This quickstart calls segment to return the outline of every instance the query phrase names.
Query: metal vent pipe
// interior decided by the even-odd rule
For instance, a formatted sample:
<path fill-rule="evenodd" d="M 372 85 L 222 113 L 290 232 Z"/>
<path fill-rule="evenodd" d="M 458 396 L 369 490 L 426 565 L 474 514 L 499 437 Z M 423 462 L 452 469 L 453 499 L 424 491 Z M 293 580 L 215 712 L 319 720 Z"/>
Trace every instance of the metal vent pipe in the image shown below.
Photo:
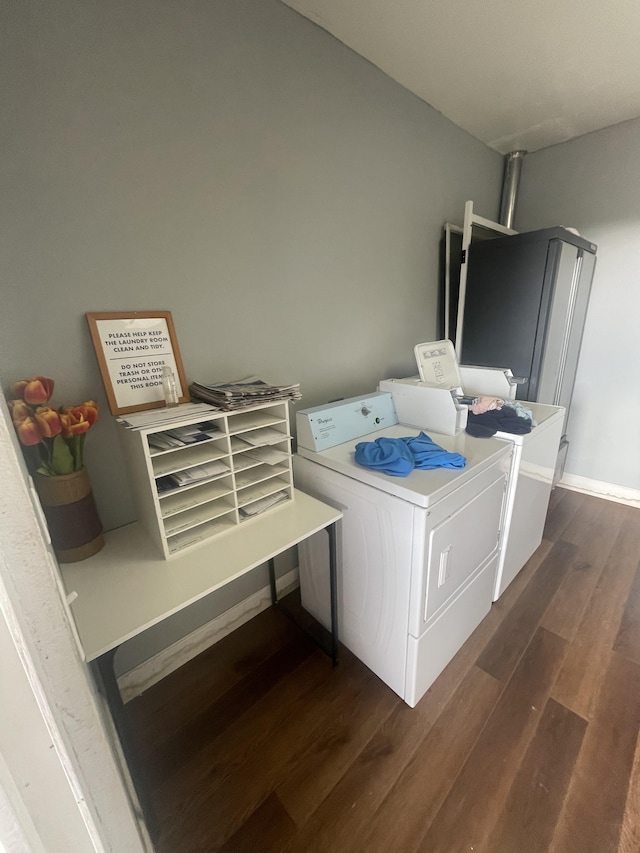
<path fill-rule="evenodd" d="M 515 216 L 516 201 L 522 166 L 523 159 L 527 152 L 524 150 L 516 150 L 505 155 L 505 163 L 499 223 L 512 229 Z"/>

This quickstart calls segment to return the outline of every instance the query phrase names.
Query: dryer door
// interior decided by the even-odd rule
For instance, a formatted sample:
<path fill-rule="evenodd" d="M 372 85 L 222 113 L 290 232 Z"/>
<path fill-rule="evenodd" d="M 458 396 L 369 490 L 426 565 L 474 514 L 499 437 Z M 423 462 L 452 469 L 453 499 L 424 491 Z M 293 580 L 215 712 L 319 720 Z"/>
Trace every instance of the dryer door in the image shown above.
<path fill-rule="evenodd" d="M 429 532 L 420 591 L 420 623 L 412 626 L 412 633 L 418 637 L 427 629 L 430 623 L 441 616 L 450 603 L 481 569 L 491 555 L 497 552 L 504 494 L 505 475 L 501 474 L 440 522 Z"/>

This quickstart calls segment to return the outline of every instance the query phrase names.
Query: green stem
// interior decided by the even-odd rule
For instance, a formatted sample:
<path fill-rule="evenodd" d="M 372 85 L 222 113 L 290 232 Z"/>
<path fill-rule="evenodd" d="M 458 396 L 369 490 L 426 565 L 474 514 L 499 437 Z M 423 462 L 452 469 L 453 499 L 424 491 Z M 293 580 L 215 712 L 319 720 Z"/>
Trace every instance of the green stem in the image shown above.
<path fill-rule="evenodd" d="M 76 437 L 76 451 L 75 455 L 76 459 L 75 470 L 80 470 L 83 466 L 83 461 L 84 445 L 85 441 L 86 433 L 84 433 Z"/>
<path fill-rule="evenodd" d="M 49 475 L 54 475 L 55 473 L 52 460 L 53 456 L 53 440 L 43 438 L 40 444 L 41 450 L 40 455 L 42 463 L 42 468 L 44 468 Z"/>

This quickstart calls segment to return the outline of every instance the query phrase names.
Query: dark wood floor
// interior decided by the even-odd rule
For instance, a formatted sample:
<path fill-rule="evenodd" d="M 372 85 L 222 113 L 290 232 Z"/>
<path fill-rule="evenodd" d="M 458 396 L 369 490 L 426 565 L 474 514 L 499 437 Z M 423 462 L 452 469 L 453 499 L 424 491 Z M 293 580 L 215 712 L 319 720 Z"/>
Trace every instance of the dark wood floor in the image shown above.
<path fill-rule="evenodd" d="M 544 542 L 498 603 L 415 709 L 410 709 L 345 649 L 337 668 L 280 613 L 265 612 L 128 705 L 146 760 L 146 768 L 161 823 L 158 853 L 276 853 L 414 853 L 638 853 L 640 846 L 640 510 L 556 488 L 552 495 Z"/>

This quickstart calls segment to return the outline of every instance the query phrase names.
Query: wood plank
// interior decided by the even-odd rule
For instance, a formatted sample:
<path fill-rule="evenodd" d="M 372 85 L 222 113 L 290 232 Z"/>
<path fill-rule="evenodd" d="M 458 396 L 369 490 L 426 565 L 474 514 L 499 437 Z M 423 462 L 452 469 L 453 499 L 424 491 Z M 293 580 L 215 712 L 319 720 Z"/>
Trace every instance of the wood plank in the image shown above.
<path fill-rule="evenodd" d="M 553 513 L 560 502 L 571 494 L 571 491 L 561 486 L 557 486 L 551 490 L 548 507 L 548 513 Z"/>
<path fill-rule="evenodd" d="M 550 501 L 550 508 L 548 512 L 543 533 L 543 538 L 553 542 L 558 541 L 562 536 L 564 530 L 582 506 L 586 496 L 580 493 L 558 487 L 552 491 Z"/>
<path fill-rule="evenodd" d="M 300 635 L 297 628 L 270 607 L 201 653 L 179 669 L 171 673 L 139 696 L 127 703 L 127 713 L 139 732 L 139 739 L 142 745 L 148 744 L 154 751 L 163 737 L 181 726 L 189 715 L 193 714 L 195 707 L 206 708 L 215 702 L 227 691 L 260 666 L 281 647 Z"/>
<path fill-rule="evenodd" d="M 233 836 L 219 848 L 220 853 L 238 853 L 242 851 L 270 851 L 283 850 L 282 846 L 295 832 L 296 826 L 279 800 L 276 794 L 272 793 L 267 797 Z M 195 851 L 205 851 L 210 849 L 206 836 L 203 845 L 195 847 Z"/>
<path fill-rule="evenodd" d="M 275 789 L 280 800 L 297 825 L 303 826 L 318 806 L 367 746 L 376 733 L 385 723 L 401 701 L 389 688 L 373 691 L 367 702 L 356 702 L 342 715 L 334 715 L 307 750 L 288 771 L 284 779 Z"/>
<path fill-rule="evenodd" d="M 509 678 L 538 626 L 541 618 L 573 561 L 577 547 L 562 540 L 554 544 L 547 556 L 478 659 L 476 664 L 503 683 Z"/>
<path fill-rule="evenodd" d="M 188 718 L 166 736 L 161 749 L 148 750 L 146 763 L 156 785 L 162 784 L 163 780 L 175 774 L 205 747 L 210 740 L 220 738 L 239 717 L 249 711 L 265 696 L 289 676 L 304 660 L 315 652 L 317 647 L 307 636 L 298 636 L 273 654 L 245 678 L 235 684 L 223 695 L 201 708 L 196 704 Z"/>
<path fill-rule="evenodd" d="M 529 853 L 547 853 L 564 800 L 576 759 L 583 739 L 587 724 L 582 718 L 550 699 L 546 705 L 535 734 L 516 776 L 503 809 L 488 840 L 481 848 L 488 853 L 512 853 L 525 850 Z"/>
<path fill-rule="evenodd" d="M 321 741 L 336 720 L 347 719 L 361 706 L 376 708 L 382 703 L 388 702 L 391 691 L 371 673 L 363 671 L 363 666 L 359 661 L 343 662 L 332 673 L 330 679 L 309 697 L 309 701 L 300 708 L 291 709 L 288 717 L 279 728 L 257 746 L 252 755 L 226 776 L 220 785 L 209 784 L 203 791 L 192 791 L 192 800 L 184 804 L 180 812 L 173 812 L 166 840 L 174 844 L 174 849 L 179 849 L 180 840 L 193 820 L 197 820 L 199 814 L 206 813 L 215 826 L 216 838 L 210 849 L 215 850 L 231 836 L 270 793 L 294 771 L 299 761 Z"/>
<path fill-rule="evenodd" d="M 567 656 L 551 694 L 553 698 L 586 719 L 590 718 L 592 704 L 608 667 L 610 656 L 637 567 L 640 550 L 640 525 L 637 521 L 639 512 L 626 507 L 624 520 L 588 605 L 581 623 L 569 648 Z"/>
<path fill-rule="evenodd" d="M 156 787 L 154 797 L 157 812 L 163 815 L 167 824 L 172 823 L 176 814 L 180 815 L 192 807 L 194 800 L 205 798 L 207 789 L 221 787 L 233 772 L 259 752 L 261 745 L 284 726 L 292 715 L 302 713 L 322 695 L 328 682 L 334 678 L 334 672 L 325 654 L 318 650 L 283 682 L 278 684 L 247 713 L 239 714 L 235 722 L 220 736 L 213 736 L 174 774 Z M 344 652 L 340 666 L 346 670 L 344 677 L 357 676 L 363 666 Z"/>
<path fill-rule="evenodd" d="M 636 742 L 636 746 L 630 780 L 622 823 L 619 844 L 617 853 L 637 853 L 640 849 L 640 736 Z"/>
<path fill-rule="evenodd" d="M 216 736 L 216 727 L 212 728 L 213 737 L 200 744 L 198 752 L 182 767 L 176 768 L 167 783 L 157 780 L 156 798 L 158 811 L 165 814 L 169 821 L 171 815 L 188 807 L 193 797 L 193 790 L 199 791 L 205 786 L 220 785 L 237 764 L 248 759 L 270 732 L 282 724 L 283 718 L 298 710 L 297 706 L 309 685 L 301 683 L 299 694 L 296 690 L 301 677 L 298 673 L 294 678 L 284 681 L 258 703 L 250 713 L 239 715 L 236 723 L 221 739 Z M 416 743 L 422 739 L 447 703 L 461 680 L 468 671 L 496 627 L 508 612 L 509 603 L 514 600 L 533 574 L 549 548 L 549 543 L 543 543 L 516 579 L 422 699 L 414 712 L 403 703 L 399 704 L 405 719 L 413 721 L 407 727 L 405 748 L 409 756 L 413 749 L 411 732 L 415 732 Z M 322 673 L 325 681 L 331 673 L 325 666 L 326 658 L 320 654 L 314 666 L 315 675 L 308 680 L 310 685 Z M 350 652 L 343 651 L 342 658 L 348 661 Z M 239 647 L 245 655 L 244 640 Z M 182 668 L 185 672 L 195 661 Z M 309 663 L 302 671 L 307 673 Z M 158 747 L 160 753 L 166 747 Z M 162 761 L 162 757 L 153 760 Z"/>
<path fill-rule="evenodd" d="M 271 654 L 281 653 L 291 636 L 259 629 L 257 644 L 250 639 L 251 623 L 205 654 L 211 659 L 191 662 L 160 685 L 151 710 L 159 751 L 177 749 L 180 725 L 193 726 L 194 742 L 184 763 L 174 757 L 154 759 L 174 768 L 159 783 L 154 795 L 164 826 L 157 853 L 259 851 L 285 853 L 415 853 L 416 849 L 437 853 L 514 853 L 557 853 L 636 853 L 640 848 L 640 743 L 638 739 L 635 619 L 639 539 L 638 510 L 560 489 L 565 494 L 550 501 L 550 513 L 563 512 L 548 528 L 576 549 L 575 559 L 540 617 L 542 630 L 537 629 L 498 699 L 492 697 L 502 684 L 474 664 L 502 632 L 503 642 L 510 642 L 515 608 L 539 607 L 552 586 L 535 579 L 561 551 L 547 538 L 414 710 L 395 698 L 390 714 L 381 713 L 380 682 L 346 650 L 336 671 L 319 650 L 302 659 L 268 688 Z M 578 690 L 592 691 L 593 709 L 569 782 L 571 759 L 585 722 L 576 707 L 560 708 L 556 693 L 569 669 L 573 669 Z M 298 827 L 276 793 L 291 786 L 290 773 L 304 790 L 289 792 Z M 312 797 L 300 766 L 326 775 Z M 218 701 L 223 730 L 204 725 L 206 710 Z M 182 720 L 167 716 L 164 730 L 162 707 L 170 711 L 176 698 L 185 712 Z M 336 755 L 324 747 L 335 737 Z M 603 569 L 594 585 L 597 560 Z M 144 712 L 135 721 L 145 729 Z M 224 663 L 215 659 L 222 647 Z"/>
<path fill-rule="evenodd" d="M 495 612 L 500 613 L 500 622 L 513 607 L 547 557 L 554 544 L 548 540 L 543 540 L 536 550 L 497 601 L 493 602 L 492 608 L 489 616 Z"/>
<path fill-rule="evenodd" d="M 414 762 L 415 756 L 424 752 L 426 741 L 436 745 L 440 739 L 433 732 L 443 729 L 455 742 L 453 750 L 464 750 L 463 740 L 471 744 L 489 709 L 494 703 L 500 687 L 490 676 L 473 667 L 458 687 L 436 722 L 429 726 L 429 703 L 420 703 L 414 710 L 401 703 L 314 813 L 312 817 L 286 847 L 286 853 L 332 851 L 339 850 L 343 853 L 355 853 L 373 848 L 376 839 L 366 840 L 373 823 L 379 824 L 373 817 L 381 804 L 384 817 L 382 823 L 388 822 L 390 813 L 393 826 L 397 814 L 394 803 L 388 807 L 385 798 L 394 784 Z M 437 759 L 433 749 L 426 747 L 429 754 L 427 765 L 420 765 L 430 778 L 439 778 L 434 763 Z M 470 721 L 461 737 L 458 726 L 440 722 L 443 716 L 449 719 L 454 712 L 457 718 Z M 421 782 L 417 795 L 423 809 L 428 798 Z M 404 803 L 400 813 L 405 814 L 408 805 Z M 446 759 L 443 750 L 439 753 Z"/>
<path fill-rule="evenodd" d="M 618 632 L 614 642 L 614 650 L 637 663 L 640 663 L 640 561 L 631 587 Z M 640 516 L 637 522 L 640 526 Z"/>
<path fill-rule="evenodd" d="M 613 853 L 617 850 L 640 723 L 640 666 L 611 651 L 605 677 L 593 707 L 593 716 L 587 730 L 566 800 L 549 853 Z"/>
<path fill-rule="evenodd" d="M 454 784 L 426 834 L 416 849 L 425 853 L 451 853 L 473 849 L 483 843 L 491 832 L 508 794 L 512 778 L 540 720 L 549 692 L 566 652 L 566 641 L 540 628 L 535 634 L 507 685 Z"/>
<path fill-rule="evenodd" d="M 221 737 L 214 736 L 201 744 L 198 752 L 164 782 L 159 781 L 155 795 L 158 812 L 164 815 L 167 823 L 171 823 L 174 816 L 191 807 L 195 792 L 221 785 L 238 764 L 251 760 L 251 756 L 272 731 L 277 730 L 291 713 L 296 713 L 306 697 L 314 686 L 327 680 L 331 673 L 324 655 L 318 653 L 284 682 L 277 685 L 246 714 L 239 715 L 235 724 Z M 395 772 L 382 787 L 379 799 L 383 798 L 413 751 L 426 734 L 494 631 L 548 552 L 551 543 L 543 543 L 508 589 L 423 698 L 415 710 L 399 702 L 398 742 L 404 736 Z M 241 636 L 240 649 L 243 659 L 247 650 Z M 343 651 L 342 658 L 349 666 L 350 653 Z M 197 662 L 192 661 L 181 670 L 184 674 Z M 378 803 L 368 799 L 372 815 Z M 200 671 L 200 678 L 206 679 L 206 672 Z M 187 684 L 194 683 L 191 676 Z"/>
<path fill-rule="evenodd" d="M 502 691 L 502 685 L 479 668 L 473 667 L 419 747 L 375 815 L 364 835 L 360 834 L 358 843 L 344 849 L 357 853 L 361 850 L 412 850 L 424 835 L 450 789 Z M 372 776 L 378 771 L 373 766 Z M 399 813 L 404 817 L 397 821 Z"/>
<path fill-rule="evenodd" d="M 578 549 L 575 559 L 541 621 L 542 626 L 568 640 L 573 640 L 603 568 L 610 553 L 625 516 L 625 508 L 611 501 L 587 499 L 563 532 L 563 540 L 573 543 Z"/>
<path fill-rule="evenodd" d="M 597 544 L 597 537 L 602 533 L 612 542 L 627 513 L 627 507 L 621 504 L 587 495 L 580 495 L 581 501 L 579 508 L 564 529 L 561 538 L 578 546 L 585 546 L 587 549 Z"/>
<path fill-rule="evenodd" d="M 363 833 L 367 831 L 370 820 L 413 755 L 447 706 L 459 686 L 468 676 L 478 655 L 531 578 L 550 549 L 552 543 L 543 543 L 520 573 L 414 709 L 401 703 L 324 801 L 301 832 L 291 841 L 290 850 L 304 850 L 306 844 L 321 850 L 324 843 L 328 849 L 359 852 Z M 375 774 L 370 773 L 372 760 L 378 765 Z M 485 674 L 484 681 L 494 682 L 493 678 Z M 345 810 L 344 803 L 356 805 Z M 457 734 L 461 741 L 465 735 Z"/>

